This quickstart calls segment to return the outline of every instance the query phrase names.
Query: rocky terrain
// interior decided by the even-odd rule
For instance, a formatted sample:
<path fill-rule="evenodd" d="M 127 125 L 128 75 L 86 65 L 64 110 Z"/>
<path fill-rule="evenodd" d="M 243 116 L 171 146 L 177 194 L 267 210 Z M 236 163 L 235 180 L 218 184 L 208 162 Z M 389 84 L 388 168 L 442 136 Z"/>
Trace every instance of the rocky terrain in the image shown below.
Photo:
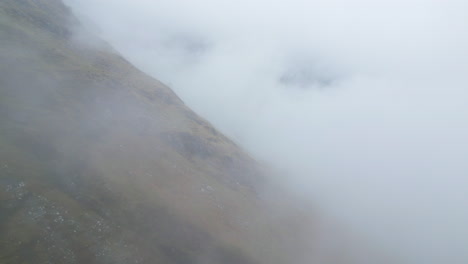
<path fill-rule="evenodd" d="M 103 41 L 82 42 L 83 31 L 69 9 L 59 0 L 2 0 L 0 4 L 0 263 L 226 263 L 287 263 L 288 257 L 305 249 L 291 243 L 301 241 L 300 225 L 307 220 L 299 212 L 292 217 L 277 203 L 264 198 L 267 184 L 265 170 L 235 144 L 187 107 L 168 87 L 136 69 Z M 276 193 L 282 203 L 288 203 L 285 195 Z"/>

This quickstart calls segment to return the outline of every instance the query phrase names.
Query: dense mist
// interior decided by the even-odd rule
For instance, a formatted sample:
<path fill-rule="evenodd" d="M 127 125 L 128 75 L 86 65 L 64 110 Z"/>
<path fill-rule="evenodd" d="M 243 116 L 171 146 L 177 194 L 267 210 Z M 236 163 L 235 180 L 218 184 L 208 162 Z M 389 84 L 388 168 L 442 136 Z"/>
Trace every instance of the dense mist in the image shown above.
<path fill-rule="evenodd" d="M 413 0 L 405 1 L 334 0 L 330 1 L 219 1 L 205 0 L 193 1 L 67 0 L 68 4 L 78 13 L 85 25 L 107 41 L 133 63 L 146 72 L 169 84 L 188 105 L 252 153 L 257 159 L 267 162 L 281 172 L 277 180 L 293 189 L 342 225 L 370 243 L 405 263 L 447 263 L 460 264 L 468 262 L 468 129 L 468 22 L 466 1 Z"/>

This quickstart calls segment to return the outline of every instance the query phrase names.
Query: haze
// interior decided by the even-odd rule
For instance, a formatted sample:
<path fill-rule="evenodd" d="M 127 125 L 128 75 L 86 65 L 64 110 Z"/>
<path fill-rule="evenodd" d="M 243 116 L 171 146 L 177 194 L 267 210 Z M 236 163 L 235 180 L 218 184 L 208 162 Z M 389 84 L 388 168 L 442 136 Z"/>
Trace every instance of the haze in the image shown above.
<path fill-rule="evenodd" d="M 67 0 L 68 4 L 80 15 L 86 26 L 105 39 L 128 59 L 146 72 L 170 85 L 189 106 L 260 159 L 282 172 L 277 180 L 293 189 L 342 224 L 405 263 L 468 263 L 468 117 L 468 22 L 466 1 L 416 0 L 283 1 L 247 0 L 236 1 L 126 0 Z"/>

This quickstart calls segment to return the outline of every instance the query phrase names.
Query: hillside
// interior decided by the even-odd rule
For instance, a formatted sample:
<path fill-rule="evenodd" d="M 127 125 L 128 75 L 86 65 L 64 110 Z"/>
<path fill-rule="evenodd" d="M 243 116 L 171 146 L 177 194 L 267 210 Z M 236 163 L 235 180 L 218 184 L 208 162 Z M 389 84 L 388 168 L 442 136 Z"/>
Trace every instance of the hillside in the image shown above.
<path fill-rule="evenodd" d="M 301 250 L 290 242 L 300 240 L 298 226 L 284 223 L 305 221 L 300 218 L 278 217 L 277 205 L 262 198 L 267 181 L 262 168 L 235 144 L 194 113 L 165 85 L 139 71 L 103 42 L 97 40 L 91 43 L 80 41 L 83 33 L 79 23 L 60 0 L 1 0 L 0 5 L 0 263 L 226 263 L 287 263 L 288 255 Z"/>

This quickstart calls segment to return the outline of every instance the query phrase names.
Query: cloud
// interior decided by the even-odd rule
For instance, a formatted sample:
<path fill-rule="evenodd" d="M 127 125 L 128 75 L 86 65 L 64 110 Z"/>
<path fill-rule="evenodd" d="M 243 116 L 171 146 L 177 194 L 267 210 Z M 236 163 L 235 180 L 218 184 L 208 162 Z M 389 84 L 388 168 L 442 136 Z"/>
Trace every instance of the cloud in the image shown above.
<path fill-rule="evenodd" d="M 292 186 L 347 225 L 365 234 L 373 241 L 411 263 L 466 263 L 468 259 L 467 246 L 468 198 L 466 194 L 468 183 L 468 90 L 468 42 L 466 10 L 468 5 L 465 1 L 412 0 L 380 1 L 359 0 L 305 1 L 298 0 L 284 1 L 216 1 L 84 0 L 76 2 L 69 0 L 69 5 L 100 28 L 100 35 L 141 69 L 171 85 L 187 104 L 241 144 L 258 158 L 288 172 L 289 178 L 281 180 Z"/>

